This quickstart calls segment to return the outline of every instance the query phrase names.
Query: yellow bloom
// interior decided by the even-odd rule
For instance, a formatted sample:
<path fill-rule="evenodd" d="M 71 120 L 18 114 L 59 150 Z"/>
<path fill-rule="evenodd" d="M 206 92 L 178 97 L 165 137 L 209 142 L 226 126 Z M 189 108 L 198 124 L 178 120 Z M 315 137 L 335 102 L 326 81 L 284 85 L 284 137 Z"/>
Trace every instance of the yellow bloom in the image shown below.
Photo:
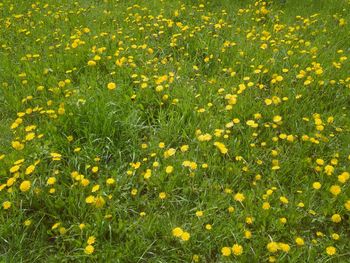
<path fill-rule="evenodd" d="M 115 179 L 111 178 L 109 178 L 106 180 L 106 184 L 109 185 L 111 185 L 115 183 Z"/>
<path fill-rule="evenodd" d="M 350 211 L 350 200 L 347 200 L 345 204 L 344 205 L 345 208 L 349 211 Z"/>
<path fill-rule="evenodd" d="M 90 236 L 87 241 L 87 244 L 90 245 L 94 244 L 96 239 L 94 236 Z"/>
<path fill-rule="evenodd" d="M 329 255 L 333 255 L 336 254 L 336 248 L 332 246 L 328 246 L 326 249 L 326 253 Z"/>
<path fill-rule="evenodd" d="M 172 173 L 174 169 L 173 166 L 167 166 L 166 169 L 166 173 L 168 174 Z"/>
<path fill-rule="evenodd" d="M 25 171 L 25 175 L 30 175 L 32 172 L 33 174 L 33 172 L 35 169 L 35 165 L 31 165 L 27 167 Z"/>
<path fill-rule="evenodd" d="M 87 245 L 84 250 L 84 253 L 89 255 L 93 253 L 94 251 L 94 247 L 91 245 Z"/>
<path fill-rule="evenodd" d="M 177 227 L 173 229 L 172 232 L 173 236 L 177 237 L 181 237 L 183 233 L 183 230 L 179 227 Z"/>
<path fill-rule="evenodd" d="M 288 244 L 284 243 L 279 243 L 279 247 L 283 252 L 288 253 L 290 250 L 290 246 Z"/>
<path fill-rule="evenodd" d="M 161 199 L 165 199 L 167 195 L 166 194 L 165 192 L 161 192 L 160 194 L 159 192 L 159 198 Z"/>
<path fill-rule="evenodd" d="M 111 82 L 107 84 L 107 88 L 110 90 L 114 90 L 116 88 L 116 84 L 113 82 Z"/>
<path fill-rule="evenodd" d="M 234 255 L 238 256 L 242 254 L 243 252 L 243 248 L 242 246 L 238 244 L 234 244 L 232 248 L 232 251 Z"/>
<path fill-rule="evenodd" d="M 24 145 L 18 141 L 12 141 L 12 147 L 17 150 L 22 150 L 24 147 Z"/>
<path fill-rule="evenodd" d="M 56 178 L 54 177 L 49 177 L 47 181 L 48 186 L 49 185 L 51 185 L 55 184 L 56 180 Z"/>
<path fill-rule="evenodd" d="M 241 202 L 242 202 L 246 199 L 245 198 L 244 194 L 240 193 L 236 193 L 234 196 L 234 200 Z"/>
<path fill-rule="evenodd" d="M 333 214 L 331 218 L 332 222 L 337 223 L 341 222 L 342 219 L 340 215 L 338 214 L 334 214 L 334 216 Z"/>
<path fill-rule="evenodd" d="M 91 204 L 95 202 L 95 197 L 91 195 L 89 196 L 85 199 L 85 201 L 87 204 Z"/>
<path fill-rule="evenodd" d="M 230 256 L 231 254 L 231 248 L 229 247 L 223 247 L 221 250 L 222 255 L 225 256 Z"/>
<path fill-rule="evenodd" d="M 181 236 L 181 239 L 184 241 L 188 241 L 190 238 L 190 234 L 187 232 L 183 232 Z"/>
<path fill-rule="evenodd" d="M 264 202 L 262 206 L 263 209 L 266 210 L 270 209 L 271 206 L 270 205 L 268 202 Z"/>
<path fill-rule="evenodd" d="M 216 146 L 222 154 L 226 154 L 228 151 L 228 150 L 224 144 L 219 142 L 214 142 L 214 146 Z"/>
<path fill-rule="evenodd" d="M 303 246 L 305 244 L 303 239 L 301 237 L 297 237 L 295 240 L 296 244 L 299 246 Z"/>
<path fill-rule="evenodd" d="M 95 207 L 100 208 L 101 208 L 105 205 L 105 201 L 103 197 L 102 196 L 98 196 L 100 197 L 95 198 Z"/>
<path fill-rule="evenodd" d="M 89 65 L 87 66 L 95 66 L 96 64 L 96 62 L 92 60 L 89 60 L 87 64 Z"/>
<path fill-rule="evenodd" d="M 319 182 L 314 182 L 312 186 L 313 188 L 317 190 L 321 188 L 321 183 Z"/>
<path fill-rule="evenodd" d="M 2 205 L 4 207 L 2 208 L 6 210 L 9 209 L 11 206 L 11 202 L 9 201 L 4 201 Z"/>
<path fill-rule="evenodd" d="M 279 247 L 278 243 L 274 242 L 271 242 L 267 244 L 267 248 L 269 252 L 273 253 L 278 252 L 276 251 L 280 248 Z"/>
<path fill-rule="evenodd" d="M 332 185 L 329 190 L 334 196 L 336 196 L 340 194 L 341 193 L 341 189 L 340 186 L 336 185 Z"/>
<path fill-rule="evenodd" d="M 26 192 L 27 191 L 31 188 L 31 184 L 30 181 L 26 180 L 24 181 L 20 184 L 20 189 L 22 192 Z"/>

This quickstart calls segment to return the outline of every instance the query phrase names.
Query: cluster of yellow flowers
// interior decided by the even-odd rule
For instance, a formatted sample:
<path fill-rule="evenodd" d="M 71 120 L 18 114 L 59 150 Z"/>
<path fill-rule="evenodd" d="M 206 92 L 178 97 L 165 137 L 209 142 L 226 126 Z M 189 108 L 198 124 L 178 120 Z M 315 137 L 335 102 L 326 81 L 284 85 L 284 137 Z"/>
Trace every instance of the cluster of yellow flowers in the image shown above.
<path fill-rule="evenodd" d="M 3 215 L 0 224 L 13 220 L 21 220 L 14 232 L 26 231 L 29 236 L 44 233 L 55 238 L 58 249 L 74 247 L 71 254 L 103 255 L 104 242 L 123 248 L 122 242 L 129 238 L 141 243 L 139 259 L 152 250 L 149 255 L 168 250 L 185 260 L 214 262 L 229 257 L 237 259 L 265 259 L 271 262 L 288 259 L 298 261 L 301 255 L 323 254 L 327 257 L 346 252 L 348 248 L 348 221 L 350 210 L 350 172 L 348 102 L 350 83 L 348 56 L 349 50 L 344 43 L 335 40 L 337 35 L 350 32 L 345 12 L 350 8 L 349 2 L 336 15 L 325 9 L 320 13 L 288 16 L 288 12 L 279 12 L 280 5 L 261 0 L 219 7 L 214 2 L 162 1 L 146 1 L 136 4 L 105 0 L 87 7 L 83 0 L 62 4 L 38 2 L 25 3 L 26 9 L 17 12 L 15 4 L 5 0 L 0 9 L 6 15 L 1 21 L 0 34 L 14 37 L 1 41 L 0 58 L 11 62 L 11 72 L 0 71 L 1 92 L 13 107 L 7 108 L 4 132 L 0 151 L 0 197 Z M 13 42 L 17 33 L 28 47 L 22 49 Z M 156 244 L 152 243 L 155 238 L 163 241 Z M 91 15 L 95 20 L 85 20 Z"/>

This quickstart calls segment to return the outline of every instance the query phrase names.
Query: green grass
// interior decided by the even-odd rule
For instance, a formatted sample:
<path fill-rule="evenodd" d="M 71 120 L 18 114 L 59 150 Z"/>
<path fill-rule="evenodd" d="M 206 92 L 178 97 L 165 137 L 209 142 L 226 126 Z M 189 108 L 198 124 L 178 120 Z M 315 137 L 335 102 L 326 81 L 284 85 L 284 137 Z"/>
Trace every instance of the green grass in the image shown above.
<path fill-rule="evenodd" d="M 317 262 L 346 262 L 349 254 L 350 192 L 349 182 L 350 162 L 350 75 L 349 52 L 350 4 L 348 0 L 324 1 L 243 1 L 135 0 L 19 1 L 1 0 L 0 8 L 0 262 Z M 89 237 L 95 237 L 93 253 L 87 253 Z M 178 227 L 190 234 L 177 237 L 172 232 Z M 30 181 L 30 189 L 19 187 L 25 181 Z M 337 196 L 332 189 L 337 185 L 342 190 Z M 230 249 L 235 244 L 240 245 L 244 251 Z M 242 193 L 245 199 L 238 202 L 236 193 Z M 107 84 L 116 83 L 116 89 L 108 90 Z M 176 149 L 175 154 L 167 157 L 168 149 Z M 228 247 L 231 254 L 225 257 L 223 247 Z M 320 190 L 313 187 L 315 182 L 322 184 Z M 296 244 L 297 237 L 304 241 L 303 245 Z M 56 161 L 52 152 L 62 155 Z M 214 146 L 215 141 L 222 143 L 221 148 Z M 35 170 L 26 170 L 34 164 Z"/>

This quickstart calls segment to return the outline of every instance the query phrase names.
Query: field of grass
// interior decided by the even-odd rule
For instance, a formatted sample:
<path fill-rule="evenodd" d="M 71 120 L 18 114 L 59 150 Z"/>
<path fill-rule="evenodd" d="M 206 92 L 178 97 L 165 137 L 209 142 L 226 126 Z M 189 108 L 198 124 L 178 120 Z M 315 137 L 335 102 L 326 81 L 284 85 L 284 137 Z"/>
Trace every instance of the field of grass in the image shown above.
<path fill-rule="evenodd" d="M 229 0 L 44 0 L 40 1 L 0 0 L 0 262 L 319 262 L 349 262 L 350 246 L 350 0 L 277 0 L 273 1 Z"/>

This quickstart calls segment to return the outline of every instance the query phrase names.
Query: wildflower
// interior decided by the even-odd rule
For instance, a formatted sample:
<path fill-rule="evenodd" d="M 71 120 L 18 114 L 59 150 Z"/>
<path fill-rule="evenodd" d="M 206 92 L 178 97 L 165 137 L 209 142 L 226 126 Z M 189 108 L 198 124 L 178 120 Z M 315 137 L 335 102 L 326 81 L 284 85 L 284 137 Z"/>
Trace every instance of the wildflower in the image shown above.
<path fill-rule="evenodd" d="M 94 247 L 91 245 L 87 245 L 84 250 L 84 253 L 88 255 L 92 254 L 94 251 Z"/>
<path fill-rule="evenodd" d="M 329 190 L 334 196 L 336 196 L 340 194 L 341 193 L 341 189 L 340 186 L 336 185 L 332 185 Z"/>
<path fill-rule="evenodd" d="M 332 222 L 337 223 L 341 222 L 341 220 L 342 220 L 340 215 L 338 214 L 334 214 L 334 216 L 333 214 L 331 218 Z"/>
<path fill-rule="evenodd" d="M 336 248 L 332 246 L 328 246 L 326 249 L 326 253 L 331 256 L 335 254 L 336 254 Z"/>
<path fill-rule="evenodd" d="M 102 196 L 98 196 L 100 197 L 95 198 L 95 207 L 100 208 L 101 208 L 105 205 L 105 201 L 103 197 Z"/>
<path fill-rule="evenodd" d="M 166 173 L 168 174 L 172 173 L 174 169 L 173 166 L 167 166 L 166 169 Z"/>
<path fill-rule="evenodd" d="M 270 208 L 270 204 L 268 202 L 264 202 L 262 206 L 263 209 L 265 210 L 269 210 Z"/>
<path fill-rule="evenodd" d="M 55 184 L 56 180 L 56 178 L 54 177 L 49 177 L 47 181 L 47 185 L 51 185 Z"/>
<path fill-rule="evenodd" d="M 224 144 L 219 142 L 215 142 L 214 145 L 215 146 L 217 147 L 222 154 L 226 154 L 228 151 L 228 150 Z"/>
<path fill-rule="evenodd" d="M 240 193 L 236 193 L 234 196 L 234 200 L 241 202 L 242 202 L 246 199 L 245 198 L 244 194 Z"/>
<path fill-rule="evenodd" d="M 173 236 L 177 237 L 181 237 L 184 232 L 180 227 L 177 227 L 173 229 L 172 232 Z"/>
<path fill-rule="evenodd" d="M 22 192 L 26 192 L 31 188 L 31 184 L 30 181 L 27 180 L 23 181 L 20 185 L 20 189 Z"/>
<path fill-rule="evenodd" d="M 106 184 L 108 185 L 112 185 L 115 184 L 115 179 L 113 178 L 109 178 L 106 180 Z"/>
<path fill-rule="evenodd" d="M 95 202 L 95 197 L 91 195 L 89 196 L 85 199 L 85 201 L 87 204 L 91 204 Z"/>
<path fill-rule="evenodd" d="M 87 244 L 90 245 L 94 244 L 96 239 L 94 236 L 90 236 L 87 241 Z"/>
<path fill-rule="evenodd" d="M 22 150 L 24 147 L 24 145 L 18 141 L 13 141 L 12 143 L 12 147 L 17 150 Z"/>
<path fill-rule="evenodd" d="M 319 182 L 314 182 L 312 186 L 315 190 L 319 190 L 321 187 L 321 183 Z"/>
<path fill-rule="evenodd" d="M 114 90 L 116 88 L 116 84 L 113 82 L 111 82 L 107 84 L 107 88 L 110 90 Z"/>
<path fill-rule="evenodd" d="M 304 241 L 301 237 L 297 237 L 295 240 L 295 241 L 298 246 L 302 246 L 306 243 Z"/>
<path fill-rule="evenodd" d="M 230 256 L 231 254 L 231 248 L 229 247 L 223 247 L 221 250 L 222 255 L 225 256 Z"/>
<path fill-rule="evenodd" d="M 279 249 L 286 253 L 288 253 L 290 250 L 290 246 L 288 244 L 284 243 L 279 243 Z"/>
<path fill-rule="evenodd" d="M 202 217 L 204 213 L 202 212 L 204 211 L 196 211 L 196 216 L 198 217 Z"/>
<path fill-rule="evenodd" d="M 238 244 L 234 244 L 232 248 L 232 251 L 234 255 L 238 256 L 242 254 L 243 252 L 243 248 L 242 246 Z"/>
<path fill-rule="evenodd" d="M 10 208 L 11 206 L 11 202 L 9 201 L 4 201 L 2 205 L 4 210 L 6 210 Z"/>
<path fill-rule="evenodd" d="M 269 252 L 273 253 L 278 252 L 276 251 L 280 248 L 279 247 L 278 243 L 271 241 L 273 242 L 271 242 L 267 244 L 267 248 Z"/>
<path fill-rule="evenodd" d="M 159 198 L 161 199 L 165 199 L 167 196 L 165 192 L 161 192 L 160 194 L 159 192 Z"/>
<path fill-rule="evenodd" d="M 188 241 L 190 238 L 190 234 L 187 232 L 183 232 L 181 236 L 181 239 L 184 241 Z"/>

